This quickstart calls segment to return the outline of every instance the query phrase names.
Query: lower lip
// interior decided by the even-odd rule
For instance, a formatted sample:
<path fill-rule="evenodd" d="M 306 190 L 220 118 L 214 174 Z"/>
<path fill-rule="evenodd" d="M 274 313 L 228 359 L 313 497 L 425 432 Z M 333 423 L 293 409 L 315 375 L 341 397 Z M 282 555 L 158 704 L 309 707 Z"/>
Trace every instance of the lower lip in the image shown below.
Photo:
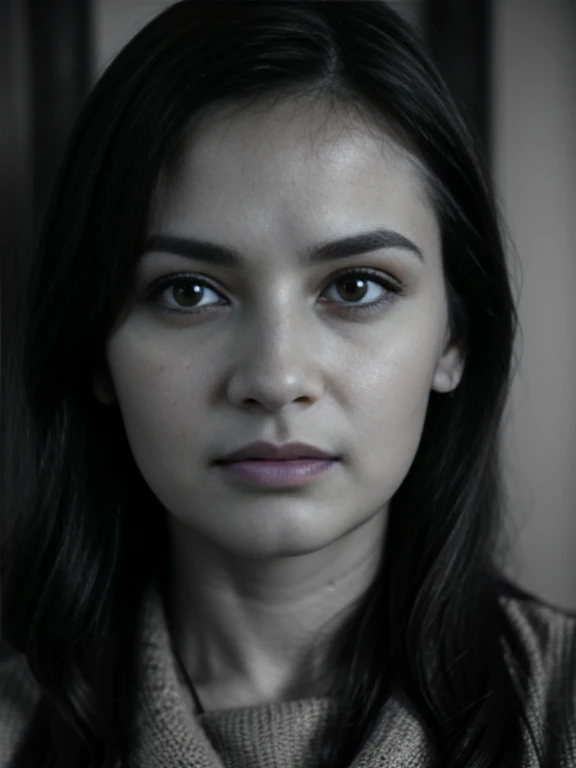
<path fill-rule="evenodd" d="M 255 486 L 276 488 L 283 487 L 296 487 L 310 483 L 326 473 L 337 463 L 337 459 L 301 459 L 297 460 L 254 460 L 217 464 L 223 471 L 234 476 L 242 481 Z"/>

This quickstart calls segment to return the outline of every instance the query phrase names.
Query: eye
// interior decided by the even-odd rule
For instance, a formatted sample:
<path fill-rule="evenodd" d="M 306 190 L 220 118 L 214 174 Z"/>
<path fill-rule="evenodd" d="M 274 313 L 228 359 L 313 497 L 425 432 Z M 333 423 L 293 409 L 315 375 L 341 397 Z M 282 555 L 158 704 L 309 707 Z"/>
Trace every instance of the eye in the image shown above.
<path fill-rule="evenodd" d="M 366 268 L 349 270 L 340 274 L 329 286 L 336 286 L 336 294 L 345 299 L 342 305 L 346 310 L 355 311 L 369 311 L 377 309 L 393 300 L 394 296 L 403 293 L 401 284 L 377 270 Z M 363 303 L 358 303 L 371 295 L 373 300 Z M 367 288 L 371 284 L 377 287 L 372 289 Z M 337 300 L 335 304 L 341 304 Z"/>
<path fill-rule="evenodd" d="M 337 300 L 333 302 L 347 311 L 371 311 L 391 302 L 396 295 L 402 295 L 403 287 L 398 281 L 375 269 L 363 268 L 350 270 L 339 274 L 330 284 L 329 288 L 334 286 L 339 297 L 344 299 L 343 303 Z M 204 306 L 200 303 L 205 297 L 206 290 L 216 296 L 220 294 L 205 280 L 191 275 L 175 275 L 152 284 L 144 299 L 156 305 L 161 313 L 170 314 L 198 314 L 207 310 L 210 304 Z M 177 301 L 176 305 L 167 306 L 159 303 L 158 298 L 165 292 Z M 372 300 L 366 303 L 359 303 L 372 294 Z M 371 289 L 367 287 L 371 284 L 378 287 Z"/>
<path fill-rule="evenodd" d="M 177 275 L 153 284 L 146 296 L 146 300 L 158 305 L 159 310 L 163 313 L 189 314 L 204 311 L 204 307 L 197 303 L 203 298 L 206 290 L 217 296 L 216 290 L 210 287 L 206 281 L 189 275 Z M 172 298 L 176 298 L 177 305 L 167 306 L 158 303 L 158 297 L 164 292 L 169 292 Z"/>

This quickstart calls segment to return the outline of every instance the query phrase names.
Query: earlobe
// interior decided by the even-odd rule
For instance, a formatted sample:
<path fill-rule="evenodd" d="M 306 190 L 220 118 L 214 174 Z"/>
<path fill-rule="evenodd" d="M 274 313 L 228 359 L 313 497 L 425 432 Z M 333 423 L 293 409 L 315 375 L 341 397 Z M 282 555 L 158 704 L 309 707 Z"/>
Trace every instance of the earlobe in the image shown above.
<path fill-rule="evenodd" d="M 432 385 L 433 390 L 440 393 L 446 393 L 451 392 L 456 389 L 461 379 L 464 365 L 464 358 L 461 349 L 456 345 L 452 344 L 445 349 L 439 361 L 434 377 Z"/>
<path fill-rule="evenodd" d="M 116 401 L 116 398 L 112 381 L 108 373 L 98 370 L 93 372 L 93 391 L 96 398 L 99 402 L 105 405 L 110 405 Z"/>

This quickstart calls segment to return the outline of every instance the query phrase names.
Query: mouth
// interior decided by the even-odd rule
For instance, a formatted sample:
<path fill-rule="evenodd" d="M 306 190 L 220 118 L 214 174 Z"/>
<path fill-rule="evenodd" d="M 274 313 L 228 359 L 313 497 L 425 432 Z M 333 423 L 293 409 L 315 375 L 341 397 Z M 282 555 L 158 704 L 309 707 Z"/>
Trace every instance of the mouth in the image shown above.
<path fill-rule="evenodd" d="M 272 489 L 293 488 L 303 486 L 318 481 L 324 476 L 332 472 L 334 467 L 339 463 L 337 458 L 318 458 L 272 459 L 251 457 L 234 461 L 220 461 L 214 462 L 232 482 L 239 483 L 246 485 Z"/>
<path fill-rule="evenodd" d="M 256 441 L 217 459 L 214 463 L 223 464 L 251 461 L 262 461 L 285 462 L 319 459 L 328 460 L 333 460 L 337 458 L 329 452 L 314 445 L 301 442 L 295 442 L 285 443 L 280 445 L 262 441 Z"/>
<path fill-rule="evenodd" d="M 337 457 L 320 457 L 302 456 L 288 459 L 274 459 L 263 457 L 256 457 L 232 460 L 218 460 L 213 463 L 217 464 L 248 463 L 266 463 L 277 464 L 302 462 L 325 461 L 333 461 L 337 460 Z"/>

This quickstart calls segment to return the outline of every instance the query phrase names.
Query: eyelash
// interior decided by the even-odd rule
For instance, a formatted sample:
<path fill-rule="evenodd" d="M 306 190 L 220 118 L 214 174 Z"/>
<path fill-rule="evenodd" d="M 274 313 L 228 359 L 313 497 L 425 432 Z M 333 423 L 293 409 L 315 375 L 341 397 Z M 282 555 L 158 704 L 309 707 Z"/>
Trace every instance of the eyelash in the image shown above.
<path fill-rule="evenodd" d="M 145 294 L 145 301 L 156 304 L 159 311 L 163 314 L 199 314 L 205 311 L 209 307 L 202 307 L 194 309 L 176 309 L 164 307 L 155 300 L 167 288 L 188 283 L 194 283 L 208 288 L 217 294 L 219 292 L 205 280 L 189 274 L 176 274 L 158 281 L 154 281 Z M 352 269 L 336 275 L 329 287 L 334 283 L 345 277 L 370 277 L 375 279 L 366 282 L 375 282 L 393 295 L 403 295 L 403 285 L 387 278 L 379 271 L 367 268 L 360 269 Z M 389 295 L 365 305 L 358 305 L 334 302 L 339 306 L 349 311 L 356 312 L 364 312 L 375 311 L 384 305 L 391 303 L 392 299 Z"/>

